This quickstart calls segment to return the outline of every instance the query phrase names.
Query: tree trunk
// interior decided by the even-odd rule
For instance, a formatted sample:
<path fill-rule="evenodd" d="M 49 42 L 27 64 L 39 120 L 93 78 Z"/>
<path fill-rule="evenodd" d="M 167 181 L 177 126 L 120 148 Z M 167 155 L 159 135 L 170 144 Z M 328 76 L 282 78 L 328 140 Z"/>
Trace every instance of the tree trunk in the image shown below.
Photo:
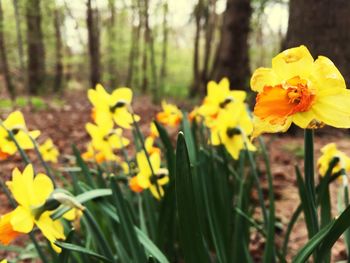
<path fill-rule="evenodd" d="M 141 30 L 142 25 L 139 16 L 136 20 L 137 14 L 137 8 L 139 8 L 139 6 L 137 7 L 133 1 L 132 16 L 132 25 L 131 39 L 132 41 L 129 52 L 129 59 L 128 72 L 126 82 L 126 86 L 129 87 L 133 87 L 133 84 L 134 76 L 138 74 L 138 70 L 139 64 L 138 66 L 139 56 L 139 46 Z M 134 27 L 134 24 L 137 19 L 138 21 L 138 25 Z M 139 87 L 139 84 L 135 86 Z"/>
<path fill-rule="evenodd" d="M 143 48 L 142 67 L 142 76 L 143 74 L 142 81 L 142 85 L 141 89 L 144 94 L 147 91 L 148 87 L 148 41 L 149 41 L 148 36 L 146 29 L 145 28 L 143 34 L 144 39 Z M 139 16 L 141 21 L 144 21 L 142 22 L 144 29 L 145 27 L 145 21 L 146 17 L 144 15 L 145 12 L 147 16 L 148 14 L 149 13 L 142 10 L 146 8 L 144 8 L 141 3 L 144 1 L 138 0 L 139 10 L 140 14 Z"/>
<path fill-rule="evenodd" d="M 100 43 L 99 36 L 98 23 L 97 18 L 98 12 L 97 8 L 92 8 L 92 5 L 91 0 L 87 0 L 87 21 L 88 37 L 88 41 L 90 60 L 90 78 L 91 84 L 93 88 L 99 83 L 100 83 L 100 75 L 101 77 L 100 70 Z"/>
<path fill-rule="evenodd" d="M 41 21 L 40 0 L 27 0 L 26 8 L 27 28 L 27 42 L 28 62 L 27 66 L 28 76 L 28 88 L 29 94 L 38 94 L 39 91 L 42 90 L 45 82 L 45 52 L 43 39 L 43 35 L 41 25 Z"/>
<path fill-rule="evenodd" d="M 290 0 L 288 29 L 285 43 L 283 49 L 303 45 L 307 46 L 314 57 L 321 55 L 329 57 L 335 64 L 343 75 L 347 83 L 350 84 L 350 50 L 349 46 L 350 40 L 350 35 L 349 31 L 350 25 L 350 0 L 321 0 Z"/>
<path fill-rule="evenodd" d="M 110 15 L 108 27 L 108 70 L 109 76 L 110 88 L 114 89 L 117 85 L 117 81 L 116 60 L 116 52 L 115 48 L 116 42 L 116 12 L 115 1 L 113 0 L 109 0 L 108 2 L 108 6 L 110 11 Z"/>
<path fill-rule="evenodd" d="M 149 49 L 150 59 L 150 63 L 152 79 L 152 98 L 154 103 L 158 103 L 159 101 L 159 97 L 158 80 L 156 64 L 155 58 L 155 54 L 153 37 L 153 33 L 150 27 L 149 22 L 149 0 L 144 0 L 145 7 L 144 11 L 145 21 L 145 25 L 146 45 L 145 47 Z"/>
<path fill-rule="evenodd" d="M 195 34 L 194 44 L 193 63 L 193 81 L 190 90 L 189 96 L 192 98 L 199 94 L 201 81 L 200 76 L 200 68 L 199 64 L 200 54 L 200 46 L 201 24 L 201 14 L 202 12 L 203 4 L 202 0 L 199 0 L 195 8 L 194 13 L 196 29 Z"/>
<path fill-rule="evenodd" d="M 60 28 L 61 24 L 60 13 L 58 9 L 54 9 L 54 25 L 55 31 L 56 45 L 55 49 L 56 55 L 55 78 L 54 83 L 54 93 L 58 93 L 62 91 L 63 70 L 63 64 L 62 60 L 63 56 L 61 30 Z"/>
<path fill-rule="evenodd" d="M 167 74 L 167 59 L 168 39 L 168 23 L 167 19 L 168 13 L 168 5 L 167 0 L 165 0 L 163 8 L 163 33 L 162 58 L 162 62 L 160 71 L 159 86 L 159 94 L 161 97 L 164 90 L 165 81 Z"/>
<path fill-rule="evenodd" d="M 212 50 L 213 41 L 213 37 L 216 24 L 216 0 L 209 0 L 208 12 L 206 21 L 205 34 L 205 45 L 204 58 L 204 62 L 201 79 L 202 84 L 201 85 L 201 93 L 205 95 L 205 90 L 207 82 L 210 80 L 209 73 L 210 62 Z"/>
<path fill-rule="evenodd" d="M 224 14 L 224 18 L 223 27 L 221 33 L 221 44 L 220 53 L 218 51 L 217 66 L 214 72 L 214 78 L 218 81 L 224 77 L 228 77 L 233 88 L 238 89 L 244 89 L 248 87 L 250 74 L 249 61 L 249 55 L 248 36 L 250 29 L 250 21 L 252 10 L 250 3 L 250 0 L 227 0 L 226 10 Z"/>
<path fill-rule="evenodd" d="M 14 11 L 15 17 L 16 26 L 16 30 L 17 44 L 18 54 L 20 65 L 20 72 L 21 70 L 20 78 L 26 90 L 26 81 L 25 72 L 24 53 L 23 42 L 20 24 L 20 17 L 19 13 L 18 0 L 13 0 Z"/>
<path fill-rule="evenodd" d="M 8 62 L 7 58 L 5 45 L 4 30 L 4 22 L 2 6 L 0 0 L 0 56 L 2 64 L 2 69 L 4 76 L 7 89 L 8 92 L 12 100 L 15 99 L 16 94 L 14 85 L 13 85 L 11 77 L 9 70 Z"/>

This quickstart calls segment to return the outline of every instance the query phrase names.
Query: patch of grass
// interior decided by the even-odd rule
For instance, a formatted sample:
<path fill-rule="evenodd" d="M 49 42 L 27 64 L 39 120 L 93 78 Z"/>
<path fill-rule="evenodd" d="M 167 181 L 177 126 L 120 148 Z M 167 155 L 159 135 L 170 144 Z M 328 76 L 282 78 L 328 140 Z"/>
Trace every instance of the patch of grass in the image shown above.
<path fill-rule="evenodd" d="M 38 97 L 32 97 L 31 98 L 30 97 L 31 103 L 35 110 L 42 110 L 47 108 L 47 105 L 44 100 Z"/>
<path fill-rule="evenodd" d="M 295 143 L 289 143 L 282 146 L 283 150 L 284 150 L 296 156 L 297 158 L 302 159 L 304 158 L 304 147 L 302 145 Z"/>
<path fill-rule="evenodd" d="M 0 109 L 8 109 L 12 108 L 12 104 L 13 105 L 11 100 L 9 99 L 0 99 Z"/>
<path fill-rule="evenodd" d="M 28 105 L 28 98 L 26 97 L 17 97 L 15 101 L 15 105 L 21 108 L 22 108 Z"/>

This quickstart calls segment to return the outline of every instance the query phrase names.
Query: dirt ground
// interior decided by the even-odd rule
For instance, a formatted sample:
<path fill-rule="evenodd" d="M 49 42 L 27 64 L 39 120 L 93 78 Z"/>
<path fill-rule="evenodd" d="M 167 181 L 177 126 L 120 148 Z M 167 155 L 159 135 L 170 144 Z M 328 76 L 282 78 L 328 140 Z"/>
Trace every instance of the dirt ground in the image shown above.
<path fill-rule="evenodd" d="M 82 151 L 85 144 L 89 139 L 84 127 L 85 123 L 90 121 L 90 106 L 85 93 L 79 92 L 74 92 L 65 95 L 63 105 L 57 105 L 50 102 L 51 98 L 44 99 L 48 102 L 48 108 L 44 110 L 34 111 L 28 107 L 23 109 L 27 125 L 31 129 L 38 129 L 42 131 L 41 140 L 45 140 L 48 137 L 52 138 L 55 143 L 59 148 L 62 156 L 71 155 L 71 147 L 72 143 L 76 144 Z M 283 134 L 282 135 L 264 136 L 270 152 L 271 164 L 273 175 L 276 203 L 276 212 L 279 220 L 282 224 L 283 229 L 285 229 L 293 212 L 299 204 L 299 200 L 296 183 L 294 169 L 294 165 L 299 164 L 302 168 L 302 162 L 303 140 L 302 134 L 294 136 Z M 339 148 L 350 155 L 350 141 L 349 136 L 343 131 L 334 130 L 329 128 L 321 132 L 316 132 L 315 141 L 315 151 L 316 159 L 320 154 L 320 148 L 329 142 L 337 142 Z M 141 116 L 142 120 L 141 125 L 141 130 L 148 131 L 148 125 L 160 107 L 153 105 L 148 97 L 136 97 L 134 104 L 134 111 Z M 307 234 L 305 225 L 301 217 L 295 227 L 290 239 L 288 254 L 291 258 L 296 252 L 307 240 Z M 0 177 L 4 180 L 10 179 L 11 171 L 14 167 L 24 167 L 19 157 L 16 156 L 7 161 L 0 161 Z M 344 259 L 346 259 L 346 252 L 342 241 L 339 241 L 333 249 L 333 262 Z M 10 209 L 7 204 L 6 198 L 0 194 L 0 214 L 2 214 Z M 258 241 L 262 238 L 256 236 L 252 246 L 252 250 L 261 251 L 263 244 Z M 277 246 L 283 242 L 284 231 L 276 231 L 276 240 Z M 336 204 L 336 196 L 337 188 L 335 184 L 332 188 L 332 202 Z M 267 190 L 265 178 L 262 178 L 263 187 Z M 5 117 L 8 112 L 1 112 L 0 117 Z M 333 216 L 337 216 L 337 211 L 334 210 Z M 35 158 L 33 154 L 31 158 Z M 265 169 L 261 166 L 261 170 Z"/>

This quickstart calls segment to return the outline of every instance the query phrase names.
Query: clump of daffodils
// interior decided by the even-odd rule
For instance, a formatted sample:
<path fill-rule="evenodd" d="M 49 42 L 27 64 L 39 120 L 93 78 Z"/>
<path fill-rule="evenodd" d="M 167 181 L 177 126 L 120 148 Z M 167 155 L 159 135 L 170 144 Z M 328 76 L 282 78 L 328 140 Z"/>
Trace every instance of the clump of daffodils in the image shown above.
<path fill-rule="evenodd" d="M 99 163 L 106 161 L 115 161 L 119 162 L 120 158 L 114 152 L 121 149 L 129 145 L 129 140 L 122 136 L 123 131 L 122 128 L 126 129 L 130 129 L 133 121 L 138 121 L 140 118 L 136 115 L 132 115 L 131 108 L 132 99 L 133 95 L 131 89 L 125 87 L 116 89 L 110 94 L 104 89 L 102 85 L 98 84 L 95 89 L 90 89 L 88 92 L 88 97 L 93 106 L 92 113 L 92 117 L 95 123 L 87 123 L 85 127 L 91 137 L 91 141 L 88 147 L 88 151 L 83 154 L 83 158 L 86 160 L 93 160 Z"/>
<path fill-rule="evenodd" d="M 12 174 L 12 180 L 6 183 L 9 189 L 18 205 L 14 210 L 0 217 L 0 244 L 7 245 L 19 236 L 21 235 L 30 233 L 34 228 L 38 228 L 51 244 L 54 250 L 59 253 L 61 249 L 53 243 L 57 240 L 64 240 L 65 237 L 63 225 L 60 219 L 54 220 L 51 217 L 53 211 L 49 209 L 45 209 L 45 204 L 52 195 L 54 191 L 54 186 L 50 178 L 46 175 L 42 173 L 35 174 L 32 165 L 27 165 L 23 172 L 20 172 L 16 167 Z M 72 221 L 75 218 L 69 217 Z"/>
<path fill-rule="evenodd" d="M 8 115 L 6 119 L 0 122 L 0 160 L 3 160 L 17 153 L 19 147 L 23 150 L 30 150 L 35 148 L 36 140 L 41 134 L 39 130 L 28 131 L 23 114 L 19 111 L 14 111 Z M 47 139 L 42 145 L 38 145 L 39 151 L 44 161 L 56 162 L 59 155 L 58 150 L 51 139 Z"/>
<path fill-rule="evenodd" d="M 319 174 L 322 176 L 325 176 L 331 162 L 334 158 L 338 158 L 338 162 L 337 163 L 333 168 L 331 172 L 332 175 L 336 174 L 341 172 L 342 178 L 344 179 L 348 176 L 346 175 L 350 170 L 350 157 L 346 155 L 347 154 L 342 151 L 340 151 L 337 147 L 335 143 L 330 143 L 326 145 L 321 149 L 321 151 L 322 155 L 320 157 L 317 162 Z"/>
<path fill-rule="evenodd" d="M 245 105 L 246 92 L 230 90 L 230 85 L 228 79 L 224 78 L 218 84 L 211 80 L 207 86 L 207 96 L 205 97 L 201 106 L 195 109 L 192 113 L 192 118 L 202 118 L 206 126 L 210 131 L 210 141 L 213 146 L 224 145 L 227 150 L 235 160 L 239 158 L 239 154 L 242 149 L 247 149 L 254 152 L 256 149 L 254 145 L 250 142 L 249 137 L 253 130 L 253 125 L 246 103 Z"/>

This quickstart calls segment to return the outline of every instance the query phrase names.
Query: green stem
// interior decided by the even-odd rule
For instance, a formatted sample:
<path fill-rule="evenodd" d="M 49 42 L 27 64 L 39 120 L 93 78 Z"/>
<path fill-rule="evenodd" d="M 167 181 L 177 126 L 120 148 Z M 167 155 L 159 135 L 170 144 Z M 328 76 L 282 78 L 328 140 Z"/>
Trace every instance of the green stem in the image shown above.
<path fill-rule="evenodd" d="M 39 159 L 45 170 L 47 175 L 48 175 L 52 182 L 54 186 L 54 188 L 56 188 L 56 184 L 54 178 L 54 177 L 49 166 L 48 166 L 47 162 L 45 162 L 40 152 L 37 142 L 33 139 L 27 131 L 27 134 L 31 140 L 34 146 L 34 149 Z"/>
<path fill-rule="evenodd" d="M 305 149 L 304 164 L 304 169 L 306 188 L 311 198 L 311 201 L 314 207 L 316 206 L 316 202 L 315 185 L 314 179 L 315 175 L 314 170 L 314 144 L 313 140 L 314 136 L 314 133 L 312 129 L 307 129 L 305 130 L 304 145 Z"/>
<path fill-rule="evenodd" d="M 307 196 L 311 211 L 310 216 L 310 220 L 308 223 L 310 224 L 308 228 L 309 230 L 308 235 L 309 239 L 310 239 L 319 232 L 319 225 L 317 213 L 315 183 L 314 176 L 315 178 L 314 165 L 314 140 L 313 142 L 314 135 L 314 131 L 311 129 L 305 129 L 304 140 L 304 149 L 305 153 L 304 158 L 304 167 L 305 185 Z M 314 261 L 318 263 L 317 249 L 314 254 Z"/>
<path fill-rule="evenodd" d="M 271 172 L 270 163 L 266 148 L 263 140 L 260 136 L 259 138 L 259 142 L 261 147 L 264 160 L 265 163 L 268 182 L 268 186 L 269 208 L 267 232 L 267 238 L 266 245 L 264 253 L 264 262 L 275 262 L 275 243 L 274 245 L 275 239 L 274 240 L 275 232 L 275 205 L 274 192 L 273 181 Z"/>

